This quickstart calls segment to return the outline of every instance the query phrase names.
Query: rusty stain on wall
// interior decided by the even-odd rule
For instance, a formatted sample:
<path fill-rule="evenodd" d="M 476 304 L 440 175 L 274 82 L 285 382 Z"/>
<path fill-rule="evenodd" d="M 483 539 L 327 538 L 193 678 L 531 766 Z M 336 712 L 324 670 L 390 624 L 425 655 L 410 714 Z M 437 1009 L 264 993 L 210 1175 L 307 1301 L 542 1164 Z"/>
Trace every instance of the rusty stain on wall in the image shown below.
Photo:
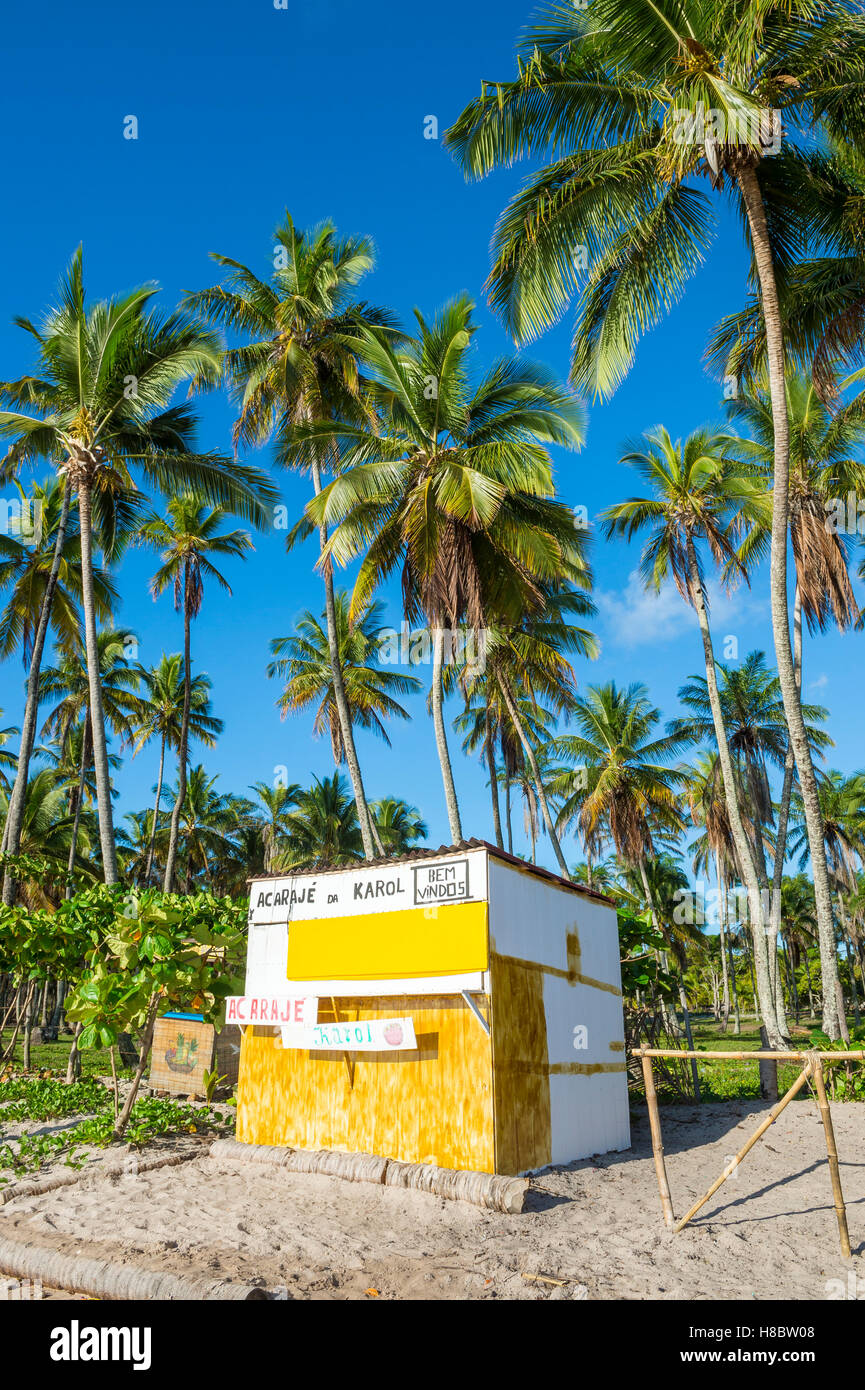
<path fill-rule="evenodd" d="M 545 1166 L 551 1162 L 551 1118 L 546 1021 L 543 994 L 543 975 L 532 968 L 531 963 L 493 953 L 491 957 L 492 1039 L 493 1080 L 496 1118 L 495 1151 L 496 1172 L 517 1173 Z"/>

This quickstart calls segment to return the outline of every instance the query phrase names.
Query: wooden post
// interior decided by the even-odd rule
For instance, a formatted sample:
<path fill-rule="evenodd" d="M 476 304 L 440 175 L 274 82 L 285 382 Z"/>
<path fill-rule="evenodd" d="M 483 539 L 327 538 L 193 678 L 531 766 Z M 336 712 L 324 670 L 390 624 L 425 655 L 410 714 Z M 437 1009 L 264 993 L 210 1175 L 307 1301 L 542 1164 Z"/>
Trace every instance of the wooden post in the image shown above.
<path fill-rule="evenodd" d="M 826 1093 L 822 1059 L 816 1054 L 812 1064 L 815 1089 L 824 1130 L 836 1214 L 838 1225 L 842 1256 L 850 1259 L 851 1251 L 844 1199 L 841 1185 L 839 1165 L 830 1108 Z"/>
<path fill-rule="evenodd" d="M 652 1059 L 644 1054 L 641 1060 L 651 1133 L 654 1161 L 664 1221 L 668 1228 L 673 1226 L 674 1216 L 671 1196 L 665 1168 L 663 1145 L 659 1113 L 653 1075 Z"/>
<path fill-rule="evenodd" d="M 812 1063 L 809 1061 L 793 1085 L 764 1119 L 750 1138 L 702 1198 L 693 1205 L 674 1229 L 677 1234 L 709 1200 L 733 1172 L 741 1161 L 762 1136 L 786 1106 L 804 1085 L 811 1073 Z"/>

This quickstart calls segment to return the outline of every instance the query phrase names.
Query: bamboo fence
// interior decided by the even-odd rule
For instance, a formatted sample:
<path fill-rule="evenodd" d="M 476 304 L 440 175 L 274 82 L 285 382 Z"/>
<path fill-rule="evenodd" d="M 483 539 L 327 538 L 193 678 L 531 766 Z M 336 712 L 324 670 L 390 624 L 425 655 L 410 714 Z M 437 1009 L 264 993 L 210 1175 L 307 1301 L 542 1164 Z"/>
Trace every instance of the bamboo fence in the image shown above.
<path fill-rule="evenodd" d="M 718 1190 L 806 1083 L 812 1079 L 823 1126 L 842 1256 L 849 1259 L 851 1250 L 834 1130 L 825 1087 L 824 1068 L 826 1063 L 849 1061 L 865 1062 L 865 1051 L 760 1051 L 742 1052 L 647 1048 L 632 1048 L 632 1054 L 641 1060 L 649 1117 L 654 1161 L 664 1223 L 675 1234 L 679 1233 Z M 804 1067 L 793 1084 L 762 1121 L 756 1130 L 705 1193 L 677 1223 L 675 1219 L 665 1164 L 660 1117 L 653 1075 L 653 1058 L 701 1059 L 706 1060 L 801 1061 Z"/>

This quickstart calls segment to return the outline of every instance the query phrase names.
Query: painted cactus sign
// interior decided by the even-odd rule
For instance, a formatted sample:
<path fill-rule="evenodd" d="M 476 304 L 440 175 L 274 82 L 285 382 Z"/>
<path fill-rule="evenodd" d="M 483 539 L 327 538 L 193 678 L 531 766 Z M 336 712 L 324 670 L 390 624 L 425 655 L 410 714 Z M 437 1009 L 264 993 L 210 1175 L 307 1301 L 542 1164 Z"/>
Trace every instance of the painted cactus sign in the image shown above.
<path fill-rule="evenodd" d="M 344 1022 L 327 1022 L 308 1027 L 287 1026 L 282 1028 L 282 1047 L 290 1049 L 393 1052 L 416 1049 L 417 1045 L 412 1018 L 394 1018 Z"/>

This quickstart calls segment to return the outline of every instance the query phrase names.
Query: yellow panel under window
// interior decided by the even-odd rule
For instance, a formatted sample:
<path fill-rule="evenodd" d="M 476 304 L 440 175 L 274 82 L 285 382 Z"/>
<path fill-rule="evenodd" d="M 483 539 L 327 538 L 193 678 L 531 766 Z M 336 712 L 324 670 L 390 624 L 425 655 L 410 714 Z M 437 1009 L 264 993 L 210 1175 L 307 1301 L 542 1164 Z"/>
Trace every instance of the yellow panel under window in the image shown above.
<path fill-rule="evenodd" d="M 287 978 L 294 981 L 329 979 L 400 979 L 406 977 L 442 975 L 484 970 L 488 967 L 487 903 L 441 904 L 431 916 L 429 909 L 420 908 L 336 918 L 289 922 Z"/>

